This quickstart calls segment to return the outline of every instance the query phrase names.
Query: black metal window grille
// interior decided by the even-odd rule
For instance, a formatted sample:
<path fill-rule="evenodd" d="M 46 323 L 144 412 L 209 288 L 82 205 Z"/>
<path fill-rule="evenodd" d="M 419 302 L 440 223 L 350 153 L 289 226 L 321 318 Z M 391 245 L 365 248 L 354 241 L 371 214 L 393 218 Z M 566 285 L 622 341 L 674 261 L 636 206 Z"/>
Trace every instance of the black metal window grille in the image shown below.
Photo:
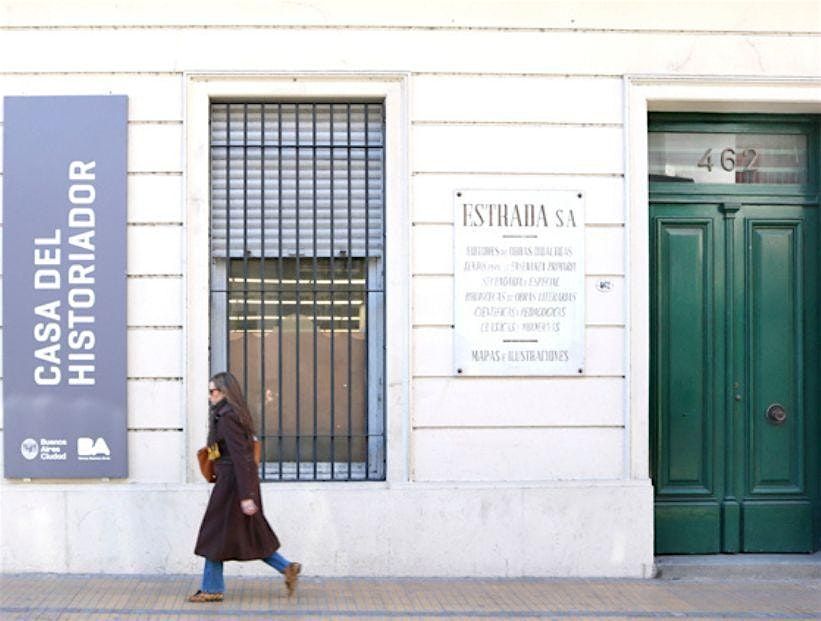
<path fill-rule="evenodd" d="M 211 103 L 211 366 L 214 371 L 229 368 L 242 383 L 263 444 L 262 480 L 380 480 L 385 478 L 384 357 L 384 104 L 363 102 L 281 103 Z"/>

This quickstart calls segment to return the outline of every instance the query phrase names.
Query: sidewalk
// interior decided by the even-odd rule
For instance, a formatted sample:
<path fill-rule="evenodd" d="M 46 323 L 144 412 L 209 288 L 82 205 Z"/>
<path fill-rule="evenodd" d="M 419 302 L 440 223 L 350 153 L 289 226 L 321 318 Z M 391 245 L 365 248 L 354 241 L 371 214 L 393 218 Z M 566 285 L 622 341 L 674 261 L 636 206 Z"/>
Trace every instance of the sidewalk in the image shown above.
<path fill-rule="evenodd" d="M 98 575 L 0 574 L 0 619 L 42 620 L 183 619 L 265 619 L 290 618 L 343 620 L 361 618 L 381 619 L 570 618 L 622 619 L 653 618 L 809 619 L 821 617 L 821 581 L 816 579 L 782 580 L 722 579 L 642 580 L 572 579 L 334 579 L 306 577 L 300 581 L 297 595 L 287 599 L 281 579 L 254 577 L 226 577 L 226 601 L 215 604 L 188 604 L 184 598 L 198 589 L 198 575 Z"/>

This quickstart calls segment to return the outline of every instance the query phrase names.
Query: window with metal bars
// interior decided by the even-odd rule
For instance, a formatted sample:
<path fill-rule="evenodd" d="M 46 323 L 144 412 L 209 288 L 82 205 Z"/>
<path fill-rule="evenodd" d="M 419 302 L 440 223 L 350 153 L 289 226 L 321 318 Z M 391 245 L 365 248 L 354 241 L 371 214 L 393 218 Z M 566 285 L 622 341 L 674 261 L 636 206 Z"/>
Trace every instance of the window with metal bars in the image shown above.
<path fill-rule="evenodd" d="M 263 444 L 262 480 L 380 480 L 385 478 L 384 354 L 384 104 L 361 102 L 282 103 L 211 103 L 211 367 L 214 372 L 227 368 L 241 381 Z"/>

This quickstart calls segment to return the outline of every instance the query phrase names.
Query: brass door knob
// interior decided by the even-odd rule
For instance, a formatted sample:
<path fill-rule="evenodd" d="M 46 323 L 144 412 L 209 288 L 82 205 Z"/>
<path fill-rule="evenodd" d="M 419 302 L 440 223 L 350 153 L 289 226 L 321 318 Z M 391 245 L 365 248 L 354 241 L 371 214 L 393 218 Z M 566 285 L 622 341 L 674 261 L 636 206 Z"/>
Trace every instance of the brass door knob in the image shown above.
<path fill-rule="evenodd" d="M 767 408 L 766 415 L 769 422 L 775 425 L 781 425 L 786 421 L 787 413 L 785 409 L 781 404 L 773 403 Z"/>

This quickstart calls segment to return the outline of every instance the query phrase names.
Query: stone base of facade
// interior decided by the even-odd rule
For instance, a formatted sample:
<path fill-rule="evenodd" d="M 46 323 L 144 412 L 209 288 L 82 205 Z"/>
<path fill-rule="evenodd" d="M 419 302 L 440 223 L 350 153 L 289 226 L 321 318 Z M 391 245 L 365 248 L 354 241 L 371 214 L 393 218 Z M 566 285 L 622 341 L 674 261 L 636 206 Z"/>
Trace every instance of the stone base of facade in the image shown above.
<path fill-rule="evenodd" d="M 275 484 L 263 486 L 265 514 L 283 543 L 282 554 L 303 563 L 308 576 L 652 577 L 653 570 L 653 496 L 650 481 L 567 482 L 540 483 L 468 484 Z M 157 486 L 107 483 L 90 486 L 71 484 L 52 489 L 41 484 L 6 484 L 0 492 L 0 571 L 9 572 L 130 573 L 199 573 L 202 562 L 192 551 L 210 489 L 204 484 Z M 228 563 L 226 573 L 251 575 L 271 572 L 263 563 Z"/>

